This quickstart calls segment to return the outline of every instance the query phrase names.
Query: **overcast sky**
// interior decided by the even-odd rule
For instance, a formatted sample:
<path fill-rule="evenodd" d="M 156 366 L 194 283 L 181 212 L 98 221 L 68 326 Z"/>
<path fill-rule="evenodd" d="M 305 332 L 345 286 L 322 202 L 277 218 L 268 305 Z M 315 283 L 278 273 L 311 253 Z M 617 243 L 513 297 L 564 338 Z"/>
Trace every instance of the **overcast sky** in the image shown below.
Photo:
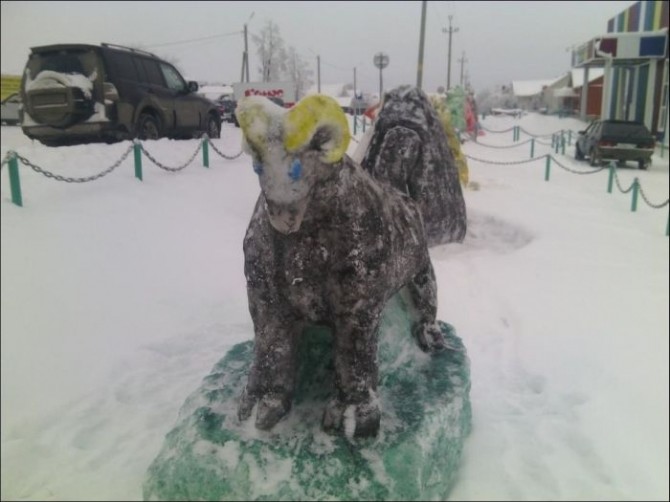
<path fill-rule="evenodd" d="M 243 26 L 254 13 L 248 24 L 251 80 L 258 80 L 258 59 L 252 37 L 269 19 L 277 23 L 286 46 L 293 46 L 313 68 L 316 82 L 316 55 L 321 55 L 321 83 L 325 84 L 353 82 L 353 68 L 357 67 L 358 87 L 375 93 L 379 87 L 379 73 L 372 61 L 375 53 L 382 51 L 389 55 L 390 64 L 384 71 L 384 89 L 405 83 L 416 84 L 421 12 L 421 1 L 385 2 L 259 2 L 249 1 L 227 2 L 30 2 L 1 1 L 1 73 L 21 74 L 31 46 L 59 43 L 96 43 L 105 42 L 144 47 L 175 62 L 187 79 L 230 83 L 240 79 L 243 46 Z M 423 88 L 431 92 L 446 84 L 447 72 L 448 37 L 441 29 L 449 26 L 448 15 L 453 15 L 452 55 L 451 78 L 452 86 L 460 80 L 460 58 L 465 50 L 465 68 L 476 91 L 515 80 L 553 78 L 570 69 L 570 53 L 565 49 L 606 32 L 607 20 L 632 5 L 634 1 L 486 2 L 430 2 L 427 9 Z M 170 43 L 210 37 L 216 38 L 178 44 Z"/>

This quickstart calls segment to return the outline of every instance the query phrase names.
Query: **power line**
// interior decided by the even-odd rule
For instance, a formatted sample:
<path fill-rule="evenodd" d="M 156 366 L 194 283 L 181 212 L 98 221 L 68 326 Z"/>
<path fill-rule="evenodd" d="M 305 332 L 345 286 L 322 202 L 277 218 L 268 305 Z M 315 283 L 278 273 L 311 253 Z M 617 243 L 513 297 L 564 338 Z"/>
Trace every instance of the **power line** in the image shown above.
<path fill-rule="evenodd" d="M 216 38 L 220 38 L 244 33 L 242 31 L 234 31 L 236 32 L 231 32 L 223 34 L 204 37 L 193 39 L 157 44 L 146 46 L 146 48 L 155 48 L 167 46 L 196 42 L 213 39 Z"/>

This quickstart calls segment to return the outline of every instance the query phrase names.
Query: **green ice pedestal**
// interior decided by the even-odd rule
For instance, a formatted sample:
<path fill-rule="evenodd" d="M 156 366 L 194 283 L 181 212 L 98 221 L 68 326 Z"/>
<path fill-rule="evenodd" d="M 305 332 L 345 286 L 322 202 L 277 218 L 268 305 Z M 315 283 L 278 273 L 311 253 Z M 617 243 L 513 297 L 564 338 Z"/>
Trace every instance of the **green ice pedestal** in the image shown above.
<path fill-rule="evenodd" d="M 444 500 L 454 483 L 464 441 L 471 427 L 469 362 L 463 345 L 451 326 L 440 323 L 450 349 L 433 357 L 421 352 L 410 335 L 408 314 L 402 298 L 397 294 L 387 305 L 380 330 L 378 392 L 382 407 L 381 429 L 376 438 L 350 439 L 342 435 L 331 435 L 322 431 L 321 420 L 324 407 L 333 390 L 334 377 L 329 332 L 325 329 L 311 329 L 303 337 L 299 383 L 293 407 L 288 416 L 267 433 L 254 428 L 254 416 L 241 424 L 237 418 L 237 399 L 244 386 L 252 355 L 252 342 L 241 343 L 233 347 L 205 379 L 201 387 L 188 397 L 179 414 L 177 425 L 167 435 L 161 451 L 149 468 L 144 485 L 144 500 Z"/>

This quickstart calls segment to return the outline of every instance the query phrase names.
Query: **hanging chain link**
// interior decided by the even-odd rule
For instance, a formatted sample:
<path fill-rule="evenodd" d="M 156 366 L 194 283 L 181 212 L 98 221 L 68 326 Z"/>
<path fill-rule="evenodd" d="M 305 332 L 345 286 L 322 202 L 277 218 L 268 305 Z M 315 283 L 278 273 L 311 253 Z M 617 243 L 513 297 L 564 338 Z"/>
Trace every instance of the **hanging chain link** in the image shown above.
<path fill-rule="evenodd" d="M 508 132 L 514 129 L 514 127 L 510 127 L 510 128 L 498 131 L 489 129 L 485 127 L 482 126 L 480 129 L 492 133 L 503 133 Z"/>
<path fill-rule="evenodd" d="M 617 186 L 621 193 L 625 194 L 631 191 L 635 185 L 635 181 L 633 181 L 631 185 L 628 189 L 624 190 L 621 185 L 616 170 L 615 170 L 614 174 L 614 178 Z"/>
<path fill-rule="evenodd" d="M 217 147 L 208 139 L 209 144 L 216 153 L 223 158 L 228 160 L 232 160 L 236 159 L 241 156 L 243 152 L 241 149 L 239 153 L 238 153 L 234 155 L 230 156 L 223 153 L 223 152 L 219 151 Z"/>
<path fill-rule="evenodd" d="M 52 173 L 31 162 L 26 158 L 14 152 L 18 160 L 35 171 L 49 178 L 70 183 L 82 183 L 96 180 L 108 174 L 118 167 L 128 156 L 133 149 L 132 144 L 121 157 L 118 161 L 105 170 L 98 174 L 88 177 L 77 178 L 71 177 L 66 177 Z"/>
<path fill-rule="evenodd" d="M 608 166 L 602 166 L 594 170 L 588 171 L 581 171 L 575 170 L 563 165 L 552 156 L 552 160 L 560 167 L 565 170 L 572 173 L 582 175 L 589 174 L 593 174 L 601 171 L 608 168 L 606 167 Z"/>
<path fill-rule="evenodd" d="M 154 157 L 147 151 L 142 143 L 138 142 L 143 153 L 158 167 L 164 170 L 171 172 L 177 172 L 184 169 L 192 163 L 195 158 L 202 148 L 203 144 L 203 141 L 199 141 L 198 147 L 188 161 L 184 164 L 178 167 L 170 167 L 163 164 Z"/>
<path fill-rule="evenodd" d="M 475 142 L 475 144 L 486 147 L 490 148 L 499 149 L 507 149 L 516 147 L 521 146 L 528 143 L 532 141 L 532 139 L 531 139 L 526 140 L 526 141 L 509 145 L 504 145 L 500 146 L 496 145 L 491 145 L 479 142 L 479 141 Z"/>
<path fill-rule="evenodd" d="M 528 163 L 536 161 L 546 157 L 546 155 L 544 156 L 532 158 L 526 160 L 518 161 L 509 161 L 505 162 L 497 161 L 491 161 L 474 157 L 467 154 L 464 154 L 467 158 L 473 160 L 489 164 L 506 165 L 511 165 Z"/>
<path fill-rule="evenodd" d="M 641 184 L 639 187 L 639 191 L 642 198 L 648 206 L 655 209 L 659 209 L 664 207 L 670 203 L 670 199 L 666 199 L 663 203 L 657 204 L 650 202 L 643 190 Z"/>

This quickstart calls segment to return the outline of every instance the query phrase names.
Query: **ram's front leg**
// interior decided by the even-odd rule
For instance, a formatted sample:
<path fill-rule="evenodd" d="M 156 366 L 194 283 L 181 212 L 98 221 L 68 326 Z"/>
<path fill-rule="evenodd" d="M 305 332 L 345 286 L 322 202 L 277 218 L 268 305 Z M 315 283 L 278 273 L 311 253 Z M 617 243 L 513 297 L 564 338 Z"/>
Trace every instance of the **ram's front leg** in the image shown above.
<path fill-rule="evenodd" d="M 268 304 L 250 303 L 255 329 L 255 340 L 253 361 L 249 372 L 247 384 L 241 396 L 237 415 L 241 421 L 249 418 L 256 403 L 258 403 L 255 424 L 259 429 L 268 430 L 290 411 L 295 385 L 297 344 L 300 331 L 300 327 L 295 319 L 287 316 L 286 311 L 273 302 L 275 308 L 269 308 Z"/>
<path fill-rule="evenodd" d="M 323 417 L 323 425 L 326 430 L 344 430 L 346 434 L 361 437 L 376 435 L 380 425 L 381 411 L 376 393 L 378 374 L 377 359 L 377 331 L 380 315 L 376 308 L 371 311 L 353 312 L 350 316 L 341 319 L 335 324 L 333 345 L 336 376 L 336 394 L 328 404 Z"/>

